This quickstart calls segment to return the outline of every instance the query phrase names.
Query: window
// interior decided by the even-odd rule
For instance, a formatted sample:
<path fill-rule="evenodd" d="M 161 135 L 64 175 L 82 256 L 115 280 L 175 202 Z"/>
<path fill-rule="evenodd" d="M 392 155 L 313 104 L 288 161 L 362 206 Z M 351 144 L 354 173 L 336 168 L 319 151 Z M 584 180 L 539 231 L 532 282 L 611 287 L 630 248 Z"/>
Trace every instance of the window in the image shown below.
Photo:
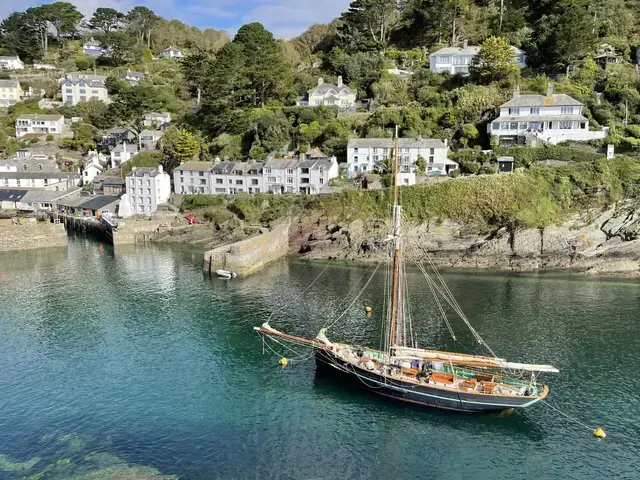
<path fill-rule="evenodd" d="M 503 130 L 509 130 L 510 128 L 510 123 L 506 122 L 504 122 L 500 124 L 500 129 Z"/>
<path fill-rule="evenodd" d="M 301 174 L 309 174 L 309 168 L 308 168 L 304 167 L 306 168 L 301 168 Z"/>
<path fill-rule="evenodd" d="M 228 183 L 231 184 L 233 184 L 233 180 L 232 179 L 228 179 Z"/>
<path fill-rule="evenodd" d="M 139 197 L 139 203 L 142 204 L 143 202 L 143 197 Z"/>
<path fill-rule="evenodd" d="M 527 122 L 520 122 L 519 125 L 520 130 L 526 130 L 528 125 Z"/>
<path fill-rule="evenodd" d="M 429 153 L 430 155 L 434 155 L 435 151 L 435 150 L 434 148 L 430 148 L 430 152 Z"/>
<path fill-rule="evenodd" d="M 520 109 L 518 108 L 509 108 L 509 115 L 519 115 L 520 113 Z"/>
<path fill-rule="evenodd" d="M 438 57 L 437 58 L 439 62 L 440 63 L 444 63 L 448 64 L 451 63 L 452 59 L 452 57 L 450 56 L 440 56 Z"/>
<path fill-rule="evenodd" d="M 388 150 L 390 149 L 387 148 L 383 148 L 383 154 L 386 155 L 388 154 Z"/>
<path fill-rule="evenodd" d="M 151 194 L 151 190 L 149 187 L 147 190 L 147 195 L 150 195 Z"/>
<path fill-rule="evenodd" d="M 560 121 L 559 124 L 559 128 L 562 129 L 571 129 L 572 127 L 573 122 L 571 121 Z"/>
<path fill-rule="evenodd" d="M 354 153 L 357 154 L 358 153 L 358 149 L 356 146 L 354 149 Z"/>
<path fill-rule="evenodd" d="M 149 187 L 150 185 L 150 181 L 148 178 L 146 181 L 146 186 Z"/>
<path fill-rule="evenodd" d="M 377 150 L 377 148 L 373 148 L 373 153 L 377 153 L 378 148 Z"/>
<path fill-rule="evenodd" d="M 216 182 L 214 183 L 218 184 L 222 184 L 224 183 L 222 178 L 216 178 Z"/>
<path fill-rule="evenodd" d="M 268 177 L 267 180 L 268 182 L 275 183 L 277 181 L 276 178 L 277 177 Z"/>
<path fill-rule="evenodd" d="M 531 107 L 530 110 L 530 114 L 533 115 L 538 115 L 540 112 L 540 108 L 538 107 Z"/>
<path fill-rule="evenodd" d="M 324 184 L 324 179 L 322 178 L 319 179 L 319 184 L 322 185 Z"/>
<path fill-rule="evenodd" d="M 266 167 L 264 170 L 265 174 L 269 174 L 271 173 L 271 169 L 270 167 Z"/>
<path fill-rule="evenodd" d="M 96 95 L 96 97 L 99 93 L 98 90 L 93 90 L 91 91 L 92 95 Z"/>
<path fill-rule="evenodd" d="M 79 89 L 79 93 L 82 94 L 86 94 L 86 90 L 84 89 Z"/>
<path fill-rule="evenodd" d="M 200 179 L 200 185 L 206 185 L 206 179 Z"/>
<path fill-rule="evenodd" d="M 513 130 L 517 130 L 518 126 L 518 123 L 516 122 L 511 122 L 510 125 L 510 129 Z"/>
<path fill-rule="evenodd" d="M 286 173 L 289 175 L 293 175 L 294 172 L 293 169 L 289 168 L 286 171 Z"/>
<path fill-rule="evenodd" d="M 355 156 L 353 158 L 354 163 L 358 163 L 358 158 L 359 157 Z"/>
<path fill-rule="evenodd" d="M 86 96 L 80 96 L 80 100 L 78 101 L 82 102 L 86 102 Z"/>
<path fill-rule="evenodd" d="M 530 122 L 529 124 L 529 128 L 532 130 L 538 130 L 540 126 L 539 122 Z"/>
<path fill-rule="evenodd" d="M 259 184 L 258 179 L 251 179 L 251 185 L 257 185 Z"/>
<path fill-rule="evenodd" d="M 304 177 L 300 179 L 300 183 L 305 184 L 311 183 L 310 182 L 308 177 Z"/>
<path fill-rule="evenodd" d="M 293 184 L 293 178 L 291 177 L 287 177 L 286 179 L 286 183 L 289 184 Z"/>
<path fill-rule="evenodd" d="M 204 176 L 204 172 L 199 172 L 199 176 Z"/>
<path fill-rule="evenodd" d="M 492 129 L 495 130 L 499 130 L 500 128 L 500 123 L 498 122 L 496 122 L 492 124 Z"/>
<path fill-rule="evenodd" d="M 404 153 L 409 153 L 409 148 L 405 148 L 404 151 Z"/>
<path fill-rule="evenodd" d="M 434 158 L 433 156 L 429 156 L 429 163 L 434 163 Z"/>
<path fill-rule="evenodd" d="M 561 113 L 564 114 L 573 114 L 573 107 L 569 106 L 565 106 L 567 107 L 561 107 Z"/>
<path fill-rule="evenodd" d="M 379 158 L 377 155 L 374 155 L 373 157 L 373 161 L 376 162 L 378 162 Z"/>

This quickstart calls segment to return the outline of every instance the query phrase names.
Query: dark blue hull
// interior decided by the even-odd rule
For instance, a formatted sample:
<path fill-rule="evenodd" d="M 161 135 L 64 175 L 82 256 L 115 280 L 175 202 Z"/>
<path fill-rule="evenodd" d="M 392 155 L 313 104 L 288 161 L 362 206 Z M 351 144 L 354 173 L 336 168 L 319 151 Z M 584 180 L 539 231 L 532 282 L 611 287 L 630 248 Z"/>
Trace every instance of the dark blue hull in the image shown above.
<path fill-rule="evenodd" d="M 528 396 L 507 396 L 489 395 L 480 393 L 460 392 L 425 384 L 417 384 L 383 376 L 377 373 L 356 367 L 335 356 L 331 352 L 317 347 L 316 352 L 316 362 L 317 370 L 345 381 L 353 385 L 386 397 L 419 405 L 466 412 L 479 412 L 492 413 L 530 406 L 540 400 L 546 395 L 536 397 Z"/>

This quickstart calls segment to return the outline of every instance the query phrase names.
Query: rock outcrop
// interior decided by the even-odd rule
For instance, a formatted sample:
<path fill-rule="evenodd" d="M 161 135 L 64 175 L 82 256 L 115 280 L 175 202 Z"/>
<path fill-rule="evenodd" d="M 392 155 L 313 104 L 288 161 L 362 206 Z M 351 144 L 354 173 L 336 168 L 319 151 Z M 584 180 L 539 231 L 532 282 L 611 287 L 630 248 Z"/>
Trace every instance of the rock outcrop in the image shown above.
<path fill-rule="evenodd" d="M 588 211 L 573 217 L 561 224 L 539 229 L 520 229 L 510 230 L 503 228 L 488 232 L 479 232 L 468 226 L 446 221 L 436 224 L 425 224 L 408 228 L 405 235 L 405 249 L 407 257 L 420 260 L 427 251 L 437 265 L 452 268 L 481 268 L 520 271 L 570 269 L 579 272 L 598 274 L 640 274 L 640 212 L 629 203 L 601 212 Z M 306 240 L 299 243 L 298 253 L 311 258 L 334 257 L 355 260 L 377 260 L 386 254 L 389 225 L 383 222 L 367 223 L 360 220 L 341 224 L 328 224 L 317 221 L 307 233 Z"/>

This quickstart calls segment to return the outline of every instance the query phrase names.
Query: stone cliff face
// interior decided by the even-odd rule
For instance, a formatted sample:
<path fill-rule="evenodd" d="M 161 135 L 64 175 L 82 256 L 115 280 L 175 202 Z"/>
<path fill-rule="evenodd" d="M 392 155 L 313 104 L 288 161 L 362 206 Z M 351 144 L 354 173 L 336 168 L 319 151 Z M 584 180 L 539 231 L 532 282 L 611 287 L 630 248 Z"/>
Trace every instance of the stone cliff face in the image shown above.
<path fill-rule="evenodd" d="M 421 259 L 427 251 L 437 265 L 452 268 L 481 268 L 520 271 L 533 271 L 543 269 L 570 269 L 575 271 L 596 274 L 622 273 L 627 274 L 640 274 L 640 213 L 630 203 L 602 212 L 587 212 L 575 216 L 562 224 L 539 229 L 518 229 L 510 231 L 505 228 L 485 234 L 479 233 L 470 227 L 447 221 L 437 224 L 425 224 L 407 228 L 405 236 L 405 248 L 407 257 Z M 388 225 L 382 222 L 367 223 L 360 221 L 330 224 L 318 221 L 298 225 L 300 239 L 291 243 L 301 255 L 312 258 L 333 257 L 356 260 L 376 260 L 385 256 Z"/>

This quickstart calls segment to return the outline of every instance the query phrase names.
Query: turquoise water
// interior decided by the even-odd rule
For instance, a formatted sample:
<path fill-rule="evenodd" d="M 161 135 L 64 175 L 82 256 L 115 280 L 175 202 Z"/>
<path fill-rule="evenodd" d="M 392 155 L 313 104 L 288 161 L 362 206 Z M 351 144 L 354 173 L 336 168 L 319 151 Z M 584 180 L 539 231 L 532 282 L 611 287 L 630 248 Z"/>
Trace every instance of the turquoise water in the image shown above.
<path fill-rule="evenodd" d="M 514 360 L 551 363 L 562 371 L 544 378 L 551 385 L 550 403 L 589 425 L 604 427 L 609 436 L 601 441 L 542 404 L 506 417 L 468 415 L 399 405 L 356 389 L 349 391 L 315 375 L 313 361 L 295 362 L 283 369 L 251 330 L 276 309 L 271 326 L 294 334 L 313 335 L 343 309 L 345 295 L 369 267 L 333 264 L 309 291 L 303 292 L 325 265 L 281 261 L 246 279 L 227 282 L 203 276 L 200 254 L 176 248 L 113 248 L 76 236 L 65 250 L 0 254 L 0 478 L 18 478 L 45 472 L 38 478 L 159 478 L 170 474 L 185 479 L 234 478 L 285 478 L 289 479 L 378 478 L 498 479 L 503 478 L 639 478 L 640 412 L 638 401 L 640 284 L 633 282 L 562 276 L 509 276 L 453 272 L 444 276 L 474 325 L 498 354 Z M 342 322 L 329 332 L 330 338 L 375 345 L 379 344 L 382 276 L 381 270 Z M 434 309 L 418 272 L 409 272 L 415 335 L 428 347 L 453 348 L 445 325 L 429 318 Z M 471 343 L 460 322 L 452 322 L 464 345 Z M 374 316 L 368 319 L 361 310 L 364 303 L 374 306 Z"/>

